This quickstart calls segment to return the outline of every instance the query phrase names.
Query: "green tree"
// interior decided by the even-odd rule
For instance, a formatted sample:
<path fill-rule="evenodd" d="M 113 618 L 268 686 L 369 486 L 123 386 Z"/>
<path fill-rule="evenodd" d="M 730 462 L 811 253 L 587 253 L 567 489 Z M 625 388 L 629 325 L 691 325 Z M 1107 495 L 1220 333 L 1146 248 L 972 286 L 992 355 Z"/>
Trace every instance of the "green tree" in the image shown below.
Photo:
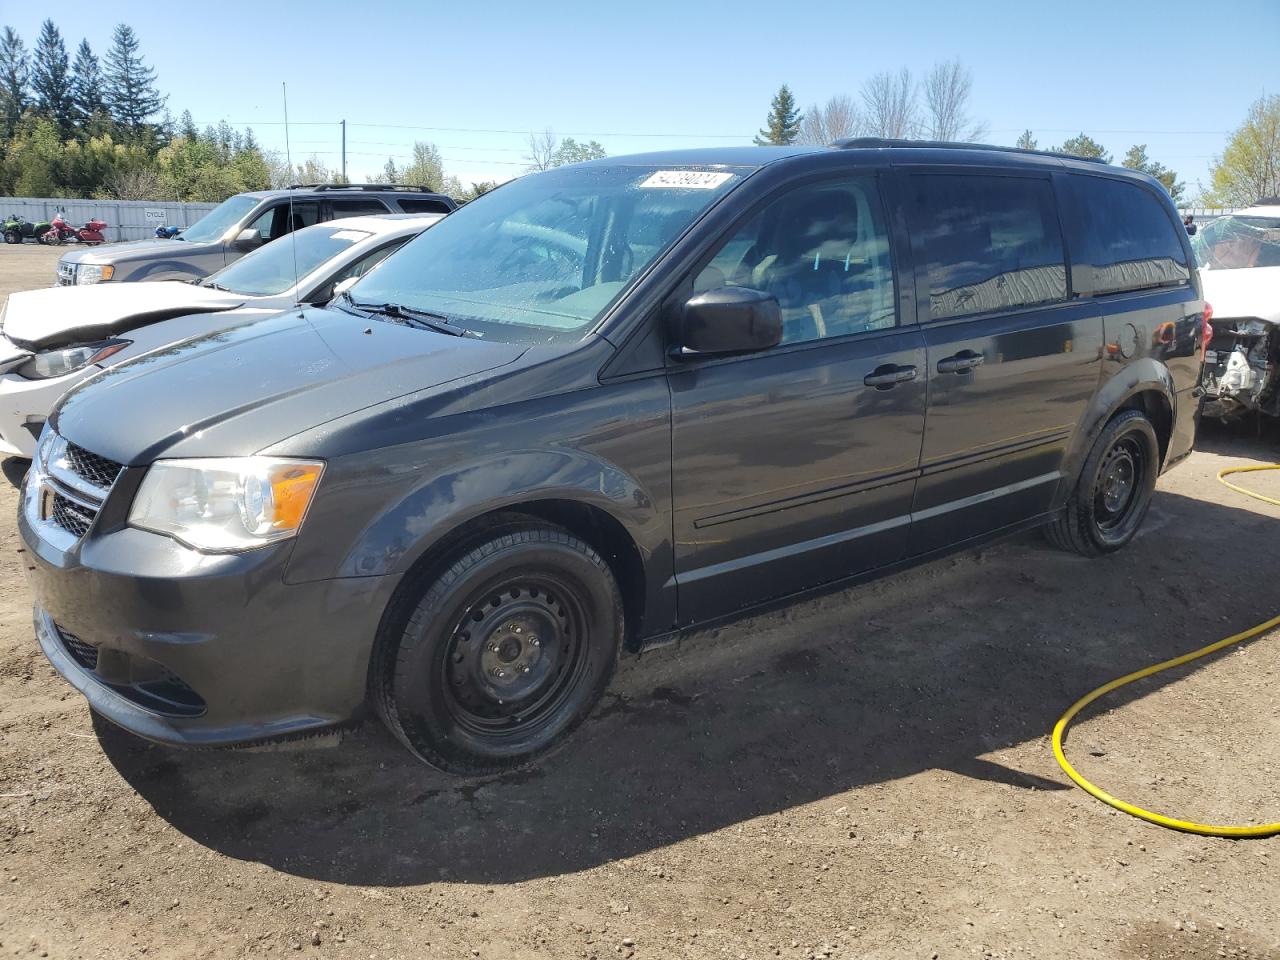
<path fill-rule="evenodd" d="M 198 136 L 198 130 L 195 124 L 192 116 L 189 110 L 184 110 L 179 119 L 177 135 L 188 140 L 195 140 Z"/>
<path fill-rule="evenodd" d="M 795 143 L 799 136 L 803 117 L 797 108 L 795 98 L 787 85 L 783 84 L 772 100 L 765 128 L 761 129 L 754 141 L 757 145 L 789 145 Z"/>
<path fill-rule="evenodd" d="M 499 184 L 495 181 L 480 181 L 478 182 L 473 182 L 470 187 L 463 190 L 456 198 L 462 202 L 468 202 L 475 199 L 496 188 Z"/>
<path fill-rule="evenodd" d="M 1250 107 L 1243 124 L 1233 132 L 1222 155 L 1214 158 L 1210 166 L 1211 188 L 1201 200 L 1208 206 L 1246 206 L 1256 203 L 1262 198 L 1280 196 L 1280 93 L 1258 98 Z"/>
<path fill-rule="evenodd" d="M 593 140 L 580 144 L 570 137 L 565 137 L 559 144 L 550 157 L 549 166 L 554 167 L 574 163 L 603 158 L 607 156 L 606 151 L 598 142 Z"/>
<path fill-rule="evenodd" d="M 0 123 L 3 127 L 3 135 L 6 139 L 12 137 L 28 101 L 28 84 L 29 68 L 26 49 L 20 36 L 10 27 L 6 26 L 0 37 Z"/>
<path fill-rule="evenodd" d="M 1075 137 L 1068 139 L 1060 146 L 1052 148 L 1057 152 L 1088 159 L 1095 159 L 1100 160 L 1104 163 L 1111 163 L 1113 155 L 1100 144 L 1082 132 Z"/>
<path fill-rule="evenodd" d="M 76 125 L 83 130 L 87 130 L 105 115 L 105 106 L 101 91 L 102 80 L 100 65 L 87 40 L 82 40 L 78 46 L 76 56 L 71 68 L 70 85 L 73 119 Z"/>
<path fill-rule="evenodd" d="M 388 158 L 381 173 L 382 181 L 389 184 L 397 184 L 402 182 L 402 174 L 392 158 Z"/>
<path fill-rule="evenodd" d="M 437 147 L 433 143 L 418 141 L 413 144 L 412 160 L 401 172 L 401 183 L 422 187 L 431 191 L 439 191 L 445 186 L 445 177 L 442 158 Z"/>
<path fill-rule="evenodd" d="M 165 99 L 157 92 L 154 69 L 146 65 L 139 53 L 140 44 L 131 26 L 121 23 L 114 29 L 112 45 L 106 56 L 104 78 L 104 99 L 115 122 L 135 137 L 143 135 L 149 120 L 161 110 Z"/>
<path fill-rule="evenodd" d="M 68 136 L 72 127 L 73 116 L 69 58 L 60 31 L 51 19 L 45 19 L 34 50 L 30 82 L 37 110 L 55 122 L 62 137 Z"/>
<path fill-rule="evenodd" d="M 1021 149 L 1033 150 L 1037 149 L 1037 142 L 1030 129 L 1026 129 L 1018 138 L 1014 147 Z"/>
<path fill-rule="evenodd" d="M 1176 203 L 1181 200 L 1184 192 L 1184 185 L 1177 180 L 1176 172 L 1149 158 L 1147 154 L 1145 144 L 1131 146 L 1121 164 L 1123 167 L 1146 173 L 1160 182 Z"/>

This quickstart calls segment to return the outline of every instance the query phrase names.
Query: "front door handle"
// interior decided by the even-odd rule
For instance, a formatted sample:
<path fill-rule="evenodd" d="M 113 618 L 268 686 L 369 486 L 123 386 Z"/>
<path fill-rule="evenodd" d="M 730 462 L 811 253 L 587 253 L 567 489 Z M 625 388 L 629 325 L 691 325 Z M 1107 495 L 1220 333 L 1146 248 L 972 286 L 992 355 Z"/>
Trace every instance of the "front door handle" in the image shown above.
<path fill-rule="evenodd" d="M 985 357 L 981 354 L 968 349 L 939 361 L 937 367 L 938 373 L 965 373 L 983 364 Z"/>
<path fill-rule="evenodd" d="M 865 385 L 875 387 L 879 390 L 887 390 L 899 383 L 914 380 L 918 374 L 917 367 L 891 364 L 883 364 L 862 378 Z"/>

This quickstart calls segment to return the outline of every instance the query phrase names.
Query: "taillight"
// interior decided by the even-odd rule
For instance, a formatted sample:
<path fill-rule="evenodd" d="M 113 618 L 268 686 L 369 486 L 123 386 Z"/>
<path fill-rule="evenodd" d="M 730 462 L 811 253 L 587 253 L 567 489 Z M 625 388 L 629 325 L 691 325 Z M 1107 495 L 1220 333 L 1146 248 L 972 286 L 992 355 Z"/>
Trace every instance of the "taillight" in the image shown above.
<path fill-rule="evenodd" d="M 1212 306 L 1206 301 L 1203 314 L 1202 344 L 1200 354 L 1201 360 L 1203 364 L 1209 346 L 1214 336 L 1214 332 L 1211 321 L 1213 314 Z"/>

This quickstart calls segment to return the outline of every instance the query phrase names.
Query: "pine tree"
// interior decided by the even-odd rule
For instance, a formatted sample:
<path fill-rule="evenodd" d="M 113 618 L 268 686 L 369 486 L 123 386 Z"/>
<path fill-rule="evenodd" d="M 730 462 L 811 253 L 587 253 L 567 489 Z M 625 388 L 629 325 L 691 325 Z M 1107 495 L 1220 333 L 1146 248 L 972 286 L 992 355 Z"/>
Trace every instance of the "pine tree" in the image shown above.
<path fill-rule="evenodd" d="M 1037 149 L 1037 142 L 1034 138 L 1031 129 L 1026 129 L 1019 137 L 1014 145 L 1020 149 L 1024 149 L 1033 150 Z"/>
<path fill-rule="evenodd" d="M 73 121 L 82 129 L 86 128 L 96 115 L 105 110 L 101 86 L 102 80 L 99 62 L 87 41 L 82 39 L 77 49 L 77 53 L 71 69 L 71 92 Z"/>
<path fill-rule="evenodd" d="M 72 123 L 72 93 L 69 72 L 69 58 L 59 30 L 51 19 L 45 19 L 35 47 L 31 72 L 31 85 L 38 111 L 56 124 L 60 135 L 64 138 L 70 134 Z"/>
<path fill-rule="evenodd" d="M 803 115 L 797 110 L 795 98 L 787 85 L 783 84 L 772 100 L 765 128 L 760 131 L 754 142 L 758 145 L 787 145 L 795 143 L 799 136 Z"/>
<path fill-rule="evenodd" d="M 1096 159 L 1109 164 L 1113 156 L 1099 143 L 1081 131 L 1080 135 L 1067 140 L 1060 146 L 1054 148 L 1055 152 L 1063 153 L 1088 159 Z"/>
<path fill-rule="evenodd" d="M 193 142 L 198 139 L 199 133 L 192 116 L 189 110 L 184 110 L 179 121 L 178 135 L 187 140 Z"/>
<path fill-rule="evenodd" d="M 0 126 L 6 139 L 11 137 L 28 102 L 27 87 L 29 70 L 26 49 L 19 35 L 10 27 L 6 26 L 0 37 Z"/>
<path fill-rule="evenodd" d="M 122 128 L 135 135 L 141 134 L 149 119 L 161 110 L 165 100 L 156 90 L 154 69 L 146 65 L 138 52 L 140 44 L 132 28 L 122 22 L 114 29 L 112 46 L 106 56 L 104 98 L 113 118 Z"/>

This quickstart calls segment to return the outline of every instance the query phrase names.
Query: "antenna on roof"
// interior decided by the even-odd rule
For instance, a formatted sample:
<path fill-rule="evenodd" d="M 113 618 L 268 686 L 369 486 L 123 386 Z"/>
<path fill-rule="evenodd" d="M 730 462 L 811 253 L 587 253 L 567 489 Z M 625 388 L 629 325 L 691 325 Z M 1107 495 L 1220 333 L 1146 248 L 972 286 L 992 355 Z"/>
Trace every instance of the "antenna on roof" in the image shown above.
<path fill-rule="evenodd" d="M 294 212 L 294 194 L 291 189 L 289 196 L 289 232 L 291 239 L 292 255 L 295 281 L 294 288 L 295 298 L 300 294 L 296 247 L 296 236 Z M 284 113 L 284 132 L 286 144 L 286 159 L 291 171 L 293 170 L 290 147 L 287 102 L 287 83 L 282 82 L 282 94 Z M 301 307 L 300 301 L 295 300 L 295 306 Z M 300 308 L 299 317 L 303 315 Z"/>

